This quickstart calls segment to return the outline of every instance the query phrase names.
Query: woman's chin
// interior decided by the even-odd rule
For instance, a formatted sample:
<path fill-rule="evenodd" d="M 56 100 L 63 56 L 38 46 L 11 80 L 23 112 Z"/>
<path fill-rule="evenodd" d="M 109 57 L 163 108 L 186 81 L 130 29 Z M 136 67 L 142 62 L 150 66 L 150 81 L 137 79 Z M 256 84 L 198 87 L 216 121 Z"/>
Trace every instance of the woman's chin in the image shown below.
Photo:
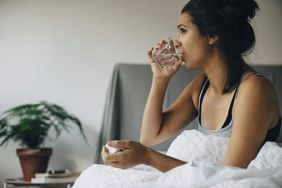
<path fill-rule="evenodd" d="M 196 65 L 192 63 L 187 61 L 184 61 L 182 62 L 184 66 L 188 69 L 199 69 L 199 67 L 195 66 Z"/>
<path fill-rule="evenodd" d="M 196 67 L 195 64 L 194 64 L 190 61 L 186 59 L 188 58 L 183 58 L 182 61 L 181 65 L 185 66 L 187 69 L 196 69 L 200 67 Z"/>

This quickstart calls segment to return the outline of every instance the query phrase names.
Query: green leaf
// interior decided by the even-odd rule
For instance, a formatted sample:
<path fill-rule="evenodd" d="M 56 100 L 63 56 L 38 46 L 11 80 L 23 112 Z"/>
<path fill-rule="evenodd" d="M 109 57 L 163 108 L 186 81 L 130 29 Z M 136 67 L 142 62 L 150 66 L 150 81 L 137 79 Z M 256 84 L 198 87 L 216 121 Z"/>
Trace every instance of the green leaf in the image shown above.
<path fill-rule="evenodd" d="M 62 131 L 70 132 L 70 130 L 73 126 L 77 126 L 81 134 L 86 142 L 87 144 L 87 140 L 85 135 L 80 120 L 74 116 L 70 114 L 60 106 L 44 101 L 42 101 L 36 104 L 26 104 L 15 107 L 8 110 L 3 113 L 0 119 L 0 146 L 7 144 L 9 140 L 14 140 L 12 141 L 18 142 L 22 145 L 28 147 L 38 147 L 44 144 L 45 140 L 49 137 L 50 132 L 56 132 L 56 139 L 60 136 Z"/>

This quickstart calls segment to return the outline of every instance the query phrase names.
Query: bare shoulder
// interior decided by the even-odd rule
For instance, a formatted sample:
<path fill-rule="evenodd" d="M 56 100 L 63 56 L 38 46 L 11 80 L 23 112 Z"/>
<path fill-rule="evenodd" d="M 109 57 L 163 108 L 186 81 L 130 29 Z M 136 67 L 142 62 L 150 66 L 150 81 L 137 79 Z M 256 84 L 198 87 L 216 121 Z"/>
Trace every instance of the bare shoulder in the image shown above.
<path fill-rule="evenodd" d="M 247 84 L 251 85 L 254 84 L 261 84 L 265 86 L 272 86 L 272 82 L 270 80 L 263 76 L 259 75 L 252 75 L 250 76 L 244 80 L 244 78 L 242 84 L 242 85 Z"/>
<path fill-rule="evenodd" d="M 239 88 L 240 92 L 238 94 L 238 98 L 241 94 L 241 96 L 246 95 L 250 97 L 252 96 L 256 97 L 262 97 L 266 99 L 268 99 L 265 97 L 276 98 L 276 95 L 274 87 L 271 81 L 268 79 L 262 76 L 258 76 L 254 75 L 252 76 L 251 76 L 245 80 L 243 80 Z M 246 98 L 245 98 L 246 100 L 248 99 Z"/>
<path fill-rule="evenodd" d="M 191 98 L 196 109 L 197 109 L 198 105 L 198 97 L 202 86 L 206 77 L 207 76 L 203 73 L 202 73 L 198 75 L 186 86 L 187 87 L 183 90 L 182 95 Z"/>
<path fill-rule="evenodd" d="M 268 79 L 262 76 L 257 76 L 253 75 L 248 78 L 241 83 L 236 101 L 238 102 L 236 109 L 240 110 L 242 105 L 243 106 L 248 105 L 248 106 L 253 108 L 258 114 L 257 115 L 267 116 L 270 117 L 271 121 L 277 121 L 275 120 L 279 118 L 279 109 L 278 100 L 275 89 L 271 81 Z M 259 112 L 263 113 L 264 114 L 260 114 Z M 266 110 L 261 110 L 264 109 Z"/>

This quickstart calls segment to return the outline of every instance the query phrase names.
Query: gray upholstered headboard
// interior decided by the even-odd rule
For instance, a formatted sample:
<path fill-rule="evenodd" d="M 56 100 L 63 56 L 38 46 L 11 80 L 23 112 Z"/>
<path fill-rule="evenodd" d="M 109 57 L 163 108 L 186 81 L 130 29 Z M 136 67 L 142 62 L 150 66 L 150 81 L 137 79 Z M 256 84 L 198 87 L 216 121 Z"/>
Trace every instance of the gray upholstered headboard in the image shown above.
<path fill-rule="evenodd" d="M 140 128 L 143 112 L 150 88 L 151 84 L 152 74 L 151 69 L 149 64 L 116 64 L 112 76 L 111 82 L 108 89 L 106 103 L 105 107 L 99 146 L 97 151 L 100 151 L 102 146 L 109 140 L 118 139 L 127 139 L 139 141 Z M 176 98 L 184 88 L 200 71 L 194 70 L 188 70 L 182 66 L 180 70 L 172 79 L 167 90 L 164 102 L 164 108 L 168 107 Z M 276 66 L 253 66 L 255 70 L 271 80 L 275 86 L 279 99 L 280 109 L 282 106 L 282 65 Z M 162 150 L 166 150 L 171 142 L 177 135 L 176 135 L 165 142 L 154 147 L 155 149 Z M 191 122 L 186 128 L 187 129 L 195 128 L 196 126 L 195 122 Z M 99 156 L 98 155 L 96 161 L 100 161 L 100 152 L 97 152 Z M 281 128 L 280 137 L 280 142 L 281 140 L 282 132 Z"/>

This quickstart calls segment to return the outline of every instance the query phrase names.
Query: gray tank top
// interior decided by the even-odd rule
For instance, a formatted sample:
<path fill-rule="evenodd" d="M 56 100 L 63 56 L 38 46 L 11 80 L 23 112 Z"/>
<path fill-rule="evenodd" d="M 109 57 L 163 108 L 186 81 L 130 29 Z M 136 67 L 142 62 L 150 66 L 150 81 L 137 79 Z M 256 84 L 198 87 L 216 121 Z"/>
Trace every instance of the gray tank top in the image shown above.
<path fill-rule="evenodd" d="M 205 134 L 210 135 L 225 137 L 229 137 L 228 138 L 231 136 L 232 128 L 232 110 L 235 97 L 238 87 L 236 87 L 236 89 L 230 105 L 228 115 L 226 119 L 224 124 L 221 129 L 217 130 L 213 130 L 207 129 L 201 126 L 201 109 L 203 98 L 207 89 L 209 85 L 209 82 L 207 78 L 205 78 L 205 80 L 200 92 L 198 100 L 198 107 L 199 111 L 197 119 L 198 123 L 198 131 L 199 131 Z"/>
<path fill-rule="evenodd" d="M 232 124 L 233 126 L 232 119 L 232 112 L 233 106 L 237 92 L 241 82 L 239 83 L 235 89 L 231 103 L 229 109 L 227 117 L 221 129 L 217 130 L 213 130 L 207 129 L 201 126 L 201 109 L 203 98 L 207 89 L 209 86 L 209 81 L 206 77 L 203 85 L 200 92 L 198 102 L 198 108 L 199 110 L 197 119 L 198 123 L 198 131 L 199 131 L 205 134 L 210 135 L 225 137 L 230 138 L 232 130 Z M 273 129 L 268 130 L 267 134 L 265 138 L 265 142 L 268 141 L 276 141 L 279 137 L 280 130 L 281 126 L 281 115 L 277 124 Z M 251 75 L 262 76 L 256 72 L 254 72 L 248 76 L 245 80 L 251 76 Z"/>

